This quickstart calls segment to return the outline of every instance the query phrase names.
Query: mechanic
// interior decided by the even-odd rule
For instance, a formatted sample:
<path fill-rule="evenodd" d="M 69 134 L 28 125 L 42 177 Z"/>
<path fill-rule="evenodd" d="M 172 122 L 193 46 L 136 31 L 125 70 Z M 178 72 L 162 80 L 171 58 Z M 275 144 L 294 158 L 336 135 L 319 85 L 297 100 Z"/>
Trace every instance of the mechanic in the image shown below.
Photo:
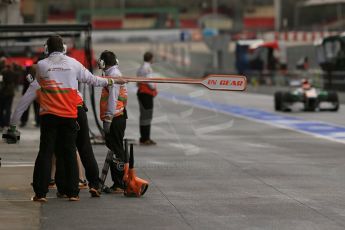
<path fill-rule="evenodd" d="M 0 73 L 1 77 L 0 84 L 0 131 L 6 127 L 9 127 L 10 121 L 11 112 L 12 108 L 12 104 L 15 93 L 16 83 L 18 82 L 17 75 L 14 70 L 12 65 L 5 65 L 5 67 Z"/>
<path fill-rule="evenodd" d="M 103 122 L 103 127 L 105 134 L 106 146 L 116 155 L 116 159 L 110 162 L 110 167 L 113 184 L 109 189 L 105 190 L 106 193 L 123 193 L 125 182 L 128 176 L 128 172 L 129 166 L 128 161 L 128 157 L 125 152 L 123 142 L 126 127 L 127 111 L 126 113 L 127 95 L 127 89 L 125 85 L 118 85 L 117 84 L 107 87 L 103 87 L 100 102 L 100 118 Z M 102 52 L 98 62 L 99 68 L 103 70 L 106 76 L 117 77 L 121 77 L 122 75 L 118 67 L 118 60 L 115 54 L 110 51 L 106 50 Z"/>
<path fill-rule="evenodd" d="M 33 186 L 35 194 L 33 201 L 47 202 L 46 196 L 50 179 L 51 163 L 53 152 L 55 152 L 57 161 L 57 165 L 63 165 L 65 178 L 62 180 L 56 178 L 57 188 L 62 188 L 70 201 L 79 201 L 78 175 L 78 171 L 76 159 L 76 142 L 78 125 L 76 121 L 80 99 L 78 95 L 78 81 L 93 85 L 102 86 L 112 85 L 115 82 L 111 79 L 102 79 L 93 75 L 80 63 L 74 59 L 64 55 L 65 49 L 62 38 L 58 35 L 53 35 L 47 40 L 46 45 L 48 57 L 38 62 L 37 65 L 36 78 L 41 88 L 37 93 L 40 104 L 41 127 L 40 148 L 35 163 L 33 178 Z"/>
<path fill-rule="evenodd" d="M 141 145 L 154 145 L 157 143 L 150 138 L 151 125 L 153 113 L 154 103 L 154 98 L 157 94 L 157 89 L 155 83 L 137 83 L 138 88 L 137 95 L 140 111 L 139 126 L 140 124 L 140 137 L 139 141 Z M 140 67 L 137 72 L 137 77 L 151 77 L 153 71 L 151 65 L 153 62 L 153 54 L 150 52 L 146 52 L 143 57 L 144 62 Z"/>
<path fill-rule="evenodd" d="M 82 94 L 78 90 L 78 94 L 80 97 L 80 104 L 78 104 L 78 116 L 77 121 L 80 128 L 77 135 L 77 143 L 76 143 L 78 151 L 76 152 L 77 156 L 77 160 L 79 172 L 79 188 L 84 189 L 89 187 L 93 195 L 99 192 L 93 191 L 98 189 L 98 176 L 99 172 L 97 163 L 94 156 L 92 147 L 88 136 L 89 130 L 87 120 L 87 116 L 85 110 L 87 113 L 87 108 L 84 103 Z M 35 92 L 29 92 L 28 98 L 33 97 L 29 95 L 32 94 L 36 96 L 36 90 L 38 90 L 40 87 L 37 82 L 34 78 L 36 70 L 36 64 L 30 66 L 26 82 L 27 86 L 25 92 L 32 83 L 32 91 L 35 91 Z M 51 177 L 49 185 L 49 188 L 55 188 L 56 159 L 54 154 L 53 156 L 52 163 Z M 83 164 L 86 171 L 90 184 L 88 185 L 87 181 L 84 179 L 83 168 Z M 36 105 L 35 108 L 35 114 L 36 126 L 39 125 L 39 114 L 36 118 Z M 23 102 L 25 106 L 29 108 L 32 101 L 26 100 L 27 104 Z M 27 108 L 21 118 L 21 123 L 20 128 L 23 124 L 23 118 L 24 114 L 28 112 Z M 39 106 L 38 102 L 34 99 L 34 105 L 37 104 L 38 109 L 37 113 L 39 113 Z M 44 55 L 41 55 L 37 61 L 44 59 Z M 21 115 L 23 113 L 19 107 L 19 111 L 15 111 Z M 82 161 L 79 152 L 83 153 L 82 154 Z M 25 102 L 25 97 L 22 98 Z M 13 120 L 11 124 L 15 122 Z M 27 115 L 26 119 L 29 117 Z"/>
<path fill-rule="evenodd" d="M 81 165 L 85 165 L 85 172 L 90 183 L 89 182 L 90 194 L 99 196 L 98 187 L 98 176 L 99 172 L 97 163 L 95 159 L 89 137 L 85 135 L 85 131 L 88 135 L 88 128 L 87 119 L 85 119 L 86 115 L 80 108 L 83 108 L 81 103 L 78 107 L 78 116 L 77 121 L 80 127 L 77 134 L 77 160 L 79 172 L 79 188 L 87 188 L 87 183 L 84 178 Z M 30 105 L 34 101 L 37 99 L 36 93 L 41 87 L 31 74 L 27 74 L 27 80 L 29 85 L 26 91 L 19 101 L 11 118 L 10 125 L 10 129 L 15 130 L 20 118 Z M 55 188 L 55 184 L 56 162 L 55 155 L 53 155 L 52 162 L 51 178 L 49 184 L 49 188 Z M 83 158 L 83 163 L 78 151 L 81 151 Z M 56 195 L 63 196 L 61 191 Z M 82 98 L 82 94 L 78 93 L 81 98 Z M 32 66 L 34 72 L 35 66 Z"/>

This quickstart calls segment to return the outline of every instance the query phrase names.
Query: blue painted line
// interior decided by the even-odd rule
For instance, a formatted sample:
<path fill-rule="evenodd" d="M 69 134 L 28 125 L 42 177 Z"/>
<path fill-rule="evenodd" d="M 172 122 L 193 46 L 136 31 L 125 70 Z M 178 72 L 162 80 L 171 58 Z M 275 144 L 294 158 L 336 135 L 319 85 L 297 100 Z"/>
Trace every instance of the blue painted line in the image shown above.
<path fill-rule="evenodd" d="M 178 95 L 166 92 L 159 92 L 158 97 L 169 100 L 178 101 L 192 105 L 201 108 L 220 112 L 236 116 L 267 124 L 278 127 L 296 131 L 319 137 L 333 141 L 339 142 L 345 144 L 345 127 L 339 125 L 316 121 L 307 121 L 297 117 L 282 115 L 276 113 L 264 111 L 257 109 L 249 108 L 238 106 L 213 102 L 203 99 L 186 96 Z"/>

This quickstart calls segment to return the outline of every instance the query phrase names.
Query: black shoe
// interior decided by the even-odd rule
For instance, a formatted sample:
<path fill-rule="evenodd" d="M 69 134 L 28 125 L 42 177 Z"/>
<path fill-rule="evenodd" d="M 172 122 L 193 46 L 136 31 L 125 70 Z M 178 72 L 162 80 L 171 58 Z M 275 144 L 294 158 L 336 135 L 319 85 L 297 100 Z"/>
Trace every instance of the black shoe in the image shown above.
<path fill-rule="evenodd" d="M 157 143 L 151 139 L 149 141 L 151 145 L 156 145 Z"/>
<path fill-rule="evenodd" d="M 150 139 L 149 140 L 141 141 L 140 140 L 140 145 L 144 145 L 147 146 L 151 145 L 155 145 L 158 144 L 154 141 Z"/>
<path fill-rule="evenodd" d="M 111 194 L 120 194 L 124 192 L 125 191 L 121 188 L 117 186 L 114 185 L 110 187 L 104 186 L 103 191 L 104 193 Z"/>
<path fill-rule="evenodd" d="M 69 201 L 79 201 L 80 199 L 80 197 L 78 196 L 71 196 L 73 197 L 69 197 Z"/>
<path fill-rule="evenodd" d="M 65 194 L 58 192 L 56 194 L 57 198 L 67 198 L 69 197 Z"/>
<path fill-rule="evenodd" d="M 36 196 L 32 197 L 32 201 L 36 202 L 40 202 L 44 203 L 48 201 L 46 197 L 39 196 L 35 195 Z"/>
<path fill-rule="evenodd" d="M 79 189 L 84 189 L 88 188 L 88 185 L 86 180 L 79 179 Z"/>
<path fill-rule="evenodd" d="M 91 195 L 91 197 L 100 197 L 101 196 L 101 192 L 97 189 L 94 188 L 90 188 L 89 192 Z"/>
<path fill-rule="evenodd" d="M 150 140 L 146 140 L 144 141 L 140 141 L 140 145 L 143 145 L 148 146 L 146 145 L 151 145 L 151 144 Z"/>

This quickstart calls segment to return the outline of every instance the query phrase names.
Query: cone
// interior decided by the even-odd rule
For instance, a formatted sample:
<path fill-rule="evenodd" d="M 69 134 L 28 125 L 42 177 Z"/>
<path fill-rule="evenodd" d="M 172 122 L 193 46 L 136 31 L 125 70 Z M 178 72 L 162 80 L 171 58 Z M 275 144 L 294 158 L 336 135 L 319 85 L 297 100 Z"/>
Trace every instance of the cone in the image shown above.
<path fill-rule="evenodd" d="M 149 182 L 136 176 L 136 173 L 134 167 L 134 159 L 133 148 L 133 144 L 131 144 L 130 147 L 129 167 L 128 178 L 126 183 L 126 187 L 124 191 L 124 195 L 128 197 L 140 197 L 144 195 L 148 188 Z"/>

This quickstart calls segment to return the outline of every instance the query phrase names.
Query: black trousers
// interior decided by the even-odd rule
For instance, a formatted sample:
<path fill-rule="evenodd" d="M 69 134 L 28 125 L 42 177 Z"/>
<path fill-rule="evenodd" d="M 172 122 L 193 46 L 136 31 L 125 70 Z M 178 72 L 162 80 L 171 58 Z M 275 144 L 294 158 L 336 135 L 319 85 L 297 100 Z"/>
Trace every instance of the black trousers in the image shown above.
<path fill-rule="evenodd" d="M 150 135 L 151 123 L 153 115 L 153 110 L 154 104 L 153 99 L 155 98 L 151 95 L 143 93 L 137 93 L 138 102 L 139 102 L 140 115 L 139 119 L 140 131 L 140 141 L 143 142 L 149 140 L 150 140 Z"/>
<path fill-rule="evenodd" d="M 85 109 L 82 107 L 78 107 L 78 114 L 77 121 L 79 126 L 78 128 L 76 140 L 76 146 L 78 150 L 80 157 L 82 163 L 85 169 L 86 177 L 89 183 L 89 187 L 97 189 L 99 188 L 99 170 L 97 162 L 95 158 L 89 135 L 89 129 L 87 115 Z M 56 166 L 57 168 L 55 178 L 58 180 L 64 181 L 66 177 L 64 173 L 65 172 L 63 164 L 57 164 Z M 62 194 L 66 194 L 63 187 L 58 187 L 58 191 Z"/>
<path fill-rule="evenodd" d="M 115 186 L 119 187 L 123 187 L 123 181 L 122 183 L 123 173 L 123 163 L 127 163 L 128 161 L 128 157 L 125 152 L 124 147 L 123 141 L 125 133 L 127 116 L 126 115 L 122 115 L 113 118 L 110 128 L 110 132 L 105 136 L 106 141 L 106 145 L 110 150 L 114 152 L 116 159 L 110 163 L 111 176 Z"/>
<path fill-rule="evenodd" d="M 0 96 L 0 127 L 2 127 L 9 126 L 11 113 L 13 98 L 13 96 Z"/>
<path fill-rule="evenodd" d="M 78 114 L 77 121 L 79 125 L 79 129 L 77 134 L 76 145 L 80 155 L 81 161 L 85 169 L 86 178 L 87 178 L 90 187 L 98 189 L 99 187 L 99 170 L 97 162 L 95 158 L 92 146 L 90 141 L 88 121 L 87 115 L 85 109 L 82 107 L 78 107 Z"/>
<path fill-rule="evenodd" d="M 78 180 L 79 179 L 76 155 L 76 142 L 77 130 L 76 119 L 70 118 L 65 118 L 49 114 L 41 116 L 41 123 L 40 148 L 35 163 L 33 178 L 33 186 L 36 196 L 45 197 L 47 192 L 50 179 L 52 154 L 55 152 L 57 161 L 57 165 L 61 164 L 64 166 L 64 170 L 63 174 L 67 176 L 63 181 L 56 177 L 56 183 L 59 188 L 63 188 L 67 196 L 75 196 L 79 195 Z"/>

